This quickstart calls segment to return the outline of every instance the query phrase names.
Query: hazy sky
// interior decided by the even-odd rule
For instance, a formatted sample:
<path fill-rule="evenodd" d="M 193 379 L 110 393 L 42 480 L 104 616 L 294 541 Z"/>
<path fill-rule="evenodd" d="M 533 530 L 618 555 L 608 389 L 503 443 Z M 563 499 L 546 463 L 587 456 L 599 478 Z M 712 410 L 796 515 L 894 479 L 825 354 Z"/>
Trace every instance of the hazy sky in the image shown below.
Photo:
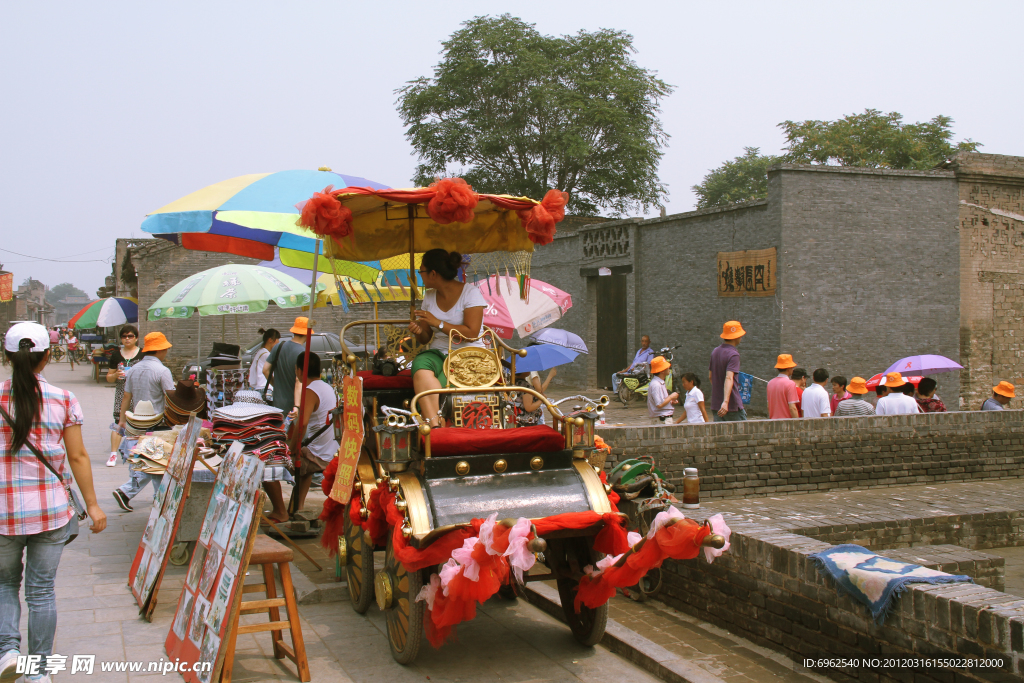
<path fill-rule="evenodd" d="M 776 124 L 787 119 L 832 119 L 868 108 L 901 112 L 909 122 L 942 114 L 954 117 L 956 137 L 984 142 L 984 152 L 1024 155 L 1020 77 L 1020 28 L 1024 22 L 1024 2 L 651 2 L 557 1 L 533 2 L 179 2 L 6 2 L 0 4 L 0 250 L 0 260 L 18 282 L 30 275 L 52 286 L 69 280 L 92 295 L 108 273 L 115 237 L 143 236 L 138 227 L 147 212 L 206 185 L 241 174 L 322 166 L 396 186 L 407 186 L 416 162 L 395 109 L 395 88 L 430 71 L 439 58 L 440 42 L 471 16 L 511 12 L 550 35 L 609 27 L 634 34 L 637 61 L 677 88 L 663 105 L 662 122 L 671 139 L 659 173 L 670 189 L 669 213 L 693 209 L 692 187 L 710 169 L 754 146 L 775 154 L 784 142 Z M 34 261 L 9 251 L 66 262 Z"/>

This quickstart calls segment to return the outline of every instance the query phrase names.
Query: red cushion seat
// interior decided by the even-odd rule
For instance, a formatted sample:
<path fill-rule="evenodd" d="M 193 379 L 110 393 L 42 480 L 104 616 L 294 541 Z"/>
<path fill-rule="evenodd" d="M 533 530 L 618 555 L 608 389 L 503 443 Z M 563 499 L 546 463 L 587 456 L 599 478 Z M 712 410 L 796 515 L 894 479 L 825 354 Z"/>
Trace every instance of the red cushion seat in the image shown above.
<path fill-rule="evenodd" d="M 363 381 L 363 386 L 364 390 L 405 389 L 413 390 L 413 379 L 411 374 L 411 370 L 406 369 L 393 376 L 375 375 L 370 370 L 362 371 L 358 371 L 357 374 Z"/>
<path fill-rule="evenodd" d="M 461 427 L 446 427 L 430 431 L 431 455 L 434 457 L 495 454 L 500 453 L 549 452 L 557 452 L 565 449 L 565 436 L 545 424 L 511 429 L 476 429 Z"/>

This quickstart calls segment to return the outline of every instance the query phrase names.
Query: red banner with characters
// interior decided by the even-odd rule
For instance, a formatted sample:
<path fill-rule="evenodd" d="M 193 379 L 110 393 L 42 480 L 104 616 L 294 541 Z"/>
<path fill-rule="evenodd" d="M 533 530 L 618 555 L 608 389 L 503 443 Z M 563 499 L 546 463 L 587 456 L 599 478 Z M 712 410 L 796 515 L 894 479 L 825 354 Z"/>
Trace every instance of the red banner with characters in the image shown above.
<path fill-rule="evenodd" d="M 13 273 L 2 273 L 0 276 L 0 302 L 7 302 L 12 300 L 13 296 Z"/>
<path fill-rule="evenodd" d="M 362 379 L 358 377 L 344 376 L 343 381 L 343 433 L 338 458 L 337 474 L 329 497 L 345 506 L 351 497 L 356 469 L 364 437 L 362 394 Z"/>

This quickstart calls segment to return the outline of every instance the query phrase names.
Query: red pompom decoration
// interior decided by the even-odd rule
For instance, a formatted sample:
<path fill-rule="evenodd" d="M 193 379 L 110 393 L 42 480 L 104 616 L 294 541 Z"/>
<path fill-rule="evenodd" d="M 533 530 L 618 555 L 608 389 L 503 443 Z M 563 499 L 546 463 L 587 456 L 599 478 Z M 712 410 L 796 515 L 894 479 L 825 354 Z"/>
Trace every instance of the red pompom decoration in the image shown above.
<path fill-rule="evenodd" d="M 353 231 L 351 210 L 346 207 L 335 197 L 331 193 L 333 186 L 327 186 L 323 192 L 318 192 L 302 206 L 300 217 L 296 224 L 310 229 L 317 235 L 339 239 L 349 236 Z"/>
<path fill-rule="evenodd" d="M 435 190 L 435 195 L 430 200 L 427 206 L 428 215 L 438 224 L 445 225 L 455 222 L 462 223 L 471 223 L 474 219 L 474 210 L 478 202 L 478 196 L 463 178 L 445 178 L 435 181 L 430 187 Z"/>
<path fill-rule="evenodd" d="M 565 207 L 569 198 L 567 193 L 553 189 L 548 191 L 541 202 L 530 209 L 517 212 L 532 242 L 539 245 L 545 245 L 552 242 L 556 231 L 555 224 L 564 219 L 565 213 Z"/>

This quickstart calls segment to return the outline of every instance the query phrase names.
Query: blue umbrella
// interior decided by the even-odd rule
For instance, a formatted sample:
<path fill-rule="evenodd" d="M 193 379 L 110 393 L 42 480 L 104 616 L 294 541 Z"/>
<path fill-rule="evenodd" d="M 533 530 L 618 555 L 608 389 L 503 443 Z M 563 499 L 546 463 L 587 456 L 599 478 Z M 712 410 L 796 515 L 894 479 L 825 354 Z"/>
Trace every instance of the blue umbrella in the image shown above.
<path fill-rule="evenodd" d="M 533 340 L 547 344 L 552 344 L 582 353 L 589 353 L 586 345 L 582 338 L 575 334 L 562 329 L 552 328 L 545 328 L 530 336 Z"/>
<path fill-rule="evenodd" d="M 525 358 L 516 359 L 516 372 L 544 371 L 553 367 L 573 362 L 579 353 L 573 350 L 550 344 L 537 344 L 526 348 L 527 354 Z"/>

